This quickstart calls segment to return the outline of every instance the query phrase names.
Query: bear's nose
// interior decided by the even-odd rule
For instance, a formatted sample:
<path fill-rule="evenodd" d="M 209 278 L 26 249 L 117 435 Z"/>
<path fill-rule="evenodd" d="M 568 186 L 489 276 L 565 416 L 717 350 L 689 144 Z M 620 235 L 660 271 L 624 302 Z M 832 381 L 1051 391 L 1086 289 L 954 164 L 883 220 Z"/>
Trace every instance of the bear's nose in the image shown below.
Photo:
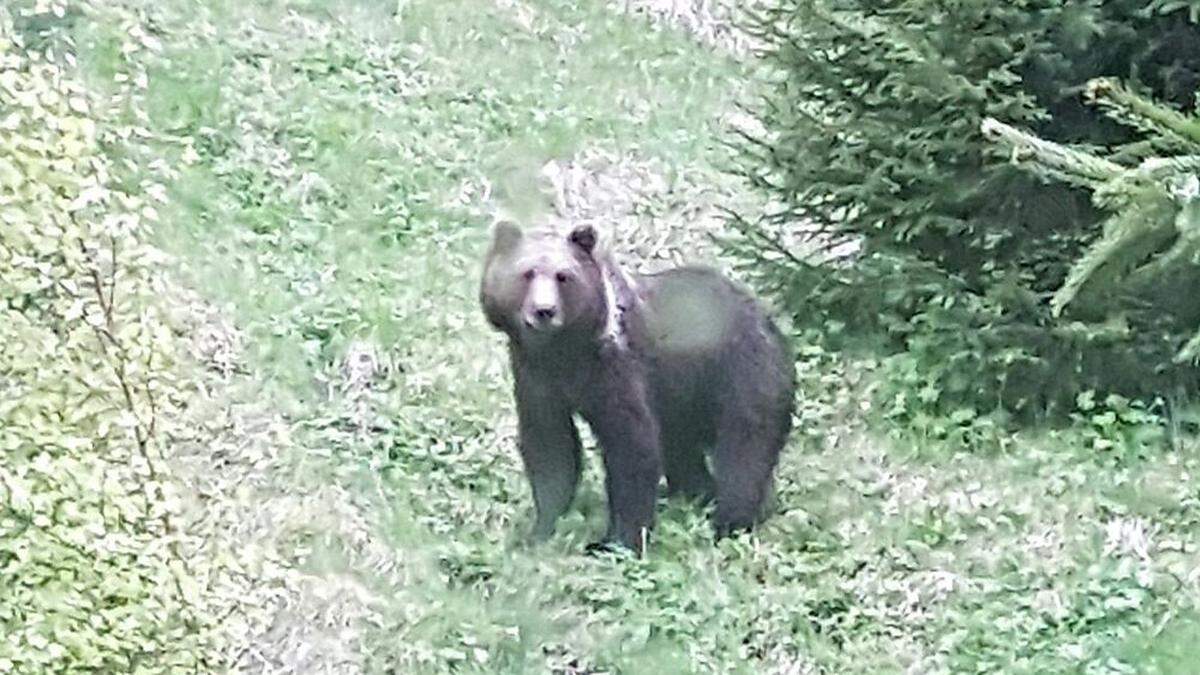
<path fill-rule="evenodd" d="M 556 308 L 552 306 L 545 307 L 541 307 L 535 308 L 534 313 L 535 318 L 540 322 L 546 322 L 552 320 L 555 316 L 557 312 Z"/>

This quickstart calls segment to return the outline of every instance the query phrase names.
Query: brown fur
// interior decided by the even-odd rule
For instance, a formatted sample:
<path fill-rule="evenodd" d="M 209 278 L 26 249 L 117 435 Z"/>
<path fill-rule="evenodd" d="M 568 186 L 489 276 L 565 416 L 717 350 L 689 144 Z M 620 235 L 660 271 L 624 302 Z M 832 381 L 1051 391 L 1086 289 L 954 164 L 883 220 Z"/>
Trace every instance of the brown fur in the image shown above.
<path fill-rule="evenodd" d="M 588 422 L 603 449 L 610 520 L 605 540 L 641 551 L 653 523 L 657 485 L 665 472 L 669 493 L 716 501 L 715 525 L 719 536 L 756 524 L 781 450 L 790 430 L 795 386 L 791 359 L 784 338 L 750 295 L 714 270 L 686 266 L 656 275 L 629 277 L 595 246 L 597 237 L 590 226 L 579 227 L 565 237 L 551 233 L 522 233 L 514 224 L 498 224 L 485 262 L 480 298 L 488 322 L 508 336 L 519 424 L 519 447 L 536 506 L 535 536 L 547 537 L 573 498 L 580 474 L 580 444 L 572 416 L 579 414 Z M 711 450 L 712 472 L 705 453 Z"/>

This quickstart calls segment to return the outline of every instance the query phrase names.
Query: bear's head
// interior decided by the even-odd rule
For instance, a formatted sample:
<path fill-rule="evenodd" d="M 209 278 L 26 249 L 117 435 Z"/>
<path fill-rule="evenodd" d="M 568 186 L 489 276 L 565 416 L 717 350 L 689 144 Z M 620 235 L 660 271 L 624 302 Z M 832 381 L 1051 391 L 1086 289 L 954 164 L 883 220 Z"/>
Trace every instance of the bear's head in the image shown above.
<path fill-rule="evenodd" d="M 480 297 L 485 315 L 490 324 L 521 344 L 532 346 L 552 340 L 560 341 L 565 337 L 593 337 L 604 326 L 606 309 L 603 271 L 594 254 L 597 239 L 595 230 L 589 225 L 577 226 L 565 237 L 559 233 L 539 231 L 527 233 L 511 222 L 499 221 L 494 228 L 492 242 L 485 261 Z"/>

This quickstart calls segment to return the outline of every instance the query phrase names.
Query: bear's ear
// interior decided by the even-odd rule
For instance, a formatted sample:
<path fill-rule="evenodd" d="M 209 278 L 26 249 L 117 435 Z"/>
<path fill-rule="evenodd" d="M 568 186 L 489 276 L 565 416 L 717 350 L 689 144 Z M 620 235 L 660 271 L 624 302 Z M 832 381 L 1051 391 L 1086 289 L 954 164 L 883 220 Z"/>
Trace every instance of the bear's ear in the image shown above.
<path fill-rule="evenodd" d="M 594 228 L 590 225 L 580 225 L 571 231 L 568 237 L 568 241 L 573 245 L 578 247 L 586 253 L 591 254 L 595 246 L 597 240 L 597 236 Z"/>
<path fill-rule="evenodd" d="M 491 255 L 505 255 L 512 252 L 522 240 L 523 234 L 518 225 L 510 220 L 503 219 L 496 222 L 492 229 Z"/>

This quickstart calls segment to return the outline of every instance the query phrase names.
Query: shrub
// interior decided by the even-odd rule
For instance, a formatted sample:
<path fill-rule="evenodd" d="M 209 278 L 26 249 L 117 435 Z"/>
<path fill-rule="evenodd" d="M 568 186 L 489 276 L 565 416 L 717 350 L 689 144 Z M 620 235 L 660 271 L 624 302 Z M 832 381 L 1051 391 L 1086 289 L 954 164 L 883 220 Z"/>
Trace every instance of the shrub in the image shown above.
<path fill-rule="evenodd" d="M 181 488 L 164 457 L 162 444 L 179 386 L 170 378 L 174 337 L 156 311 L 155 295 L 162 289 L 160 254 L 145 243 L 145 224 L 155 213 L 137 197 L 114 187 L 111 164 L 99 147 L 108 130 L 93 95 L 70 79 L 51 51 L 25 49 L 9 10 L 0 7 L 0 391 L 0 597 L 0 671 L 192 672 L 212 669 L 211 620 L 201 582 L 210 571 L 205 561 L 188 557 L 189 535 L 178 528 Z"/>

